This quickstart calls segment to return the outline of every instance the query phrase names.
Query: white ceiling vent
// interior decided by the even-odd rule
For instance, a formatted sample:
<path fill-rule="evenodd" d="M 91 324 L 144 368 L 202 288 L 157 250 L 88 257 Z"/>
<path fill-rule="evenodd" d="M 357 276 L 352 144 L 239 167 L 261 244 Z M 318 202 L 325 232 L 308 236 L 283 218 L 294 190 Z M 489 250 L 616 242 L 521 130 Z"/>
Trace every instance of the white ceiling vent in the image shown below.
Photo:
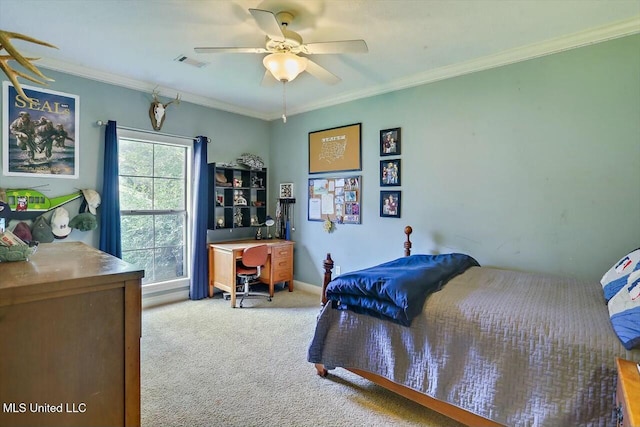
<path fill-rule="evenodd" d="M 207 65 L 209 64 L 204 62 L 203 62 L 195 60 L 195 59 L 187 57 L 186 55 L 180 55 L 174 59 L 175 61 L 180 62 L 199 68 L 201 68 Z"/>

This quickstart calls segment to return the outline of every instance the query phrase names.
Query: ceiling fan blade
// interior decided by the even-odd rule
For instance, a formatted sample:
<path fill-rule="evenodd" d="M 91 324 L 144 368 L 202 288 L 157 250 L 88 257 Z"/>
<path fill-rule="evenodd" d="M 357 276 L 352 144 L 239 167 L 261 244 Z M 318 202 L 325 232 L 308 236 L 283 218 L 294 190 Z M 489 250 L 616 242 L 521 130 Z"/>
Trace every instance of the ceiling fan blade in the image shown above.
<path fill-rule="evenodd" d="M 277 81 L 273 76 L 269 70 L 265 70 L 265 72 L 263 78 L 261 82 L 261 86 L 263 86 L 267 87 L 275 85 L 276 82 L 277 84 Z"/>
<path fill-rule="evenodd" d="M 197 53 L 265 53 L 268 51 L 264 48 L 258 47 L 197 47 L 193 49 Z"/>
<path fill-rule="evenodd" d="M 341 81 L 341 79 L 321 66 L 314 62 L 308 59 L 307 65 L 305 71 L 309 72 L 313 76 L 322 81 L 328 84 L 332 85 L 336 84 Z"/>
<path fill-rule="evenodd" d="M 281 42 L 285 41 L 285 37 L 282 31 L 280 24 L 277 19 L 274 13 L 269 11 L 258 9 L 249 9 L 259 28 L 272 40 Z"/>
<path fill-rule="evenodd" d="M 345 40 L 343 41 L 335 41 L 325 42 L 309 43 L 302 46 L 302 51 L 306 54 L 328 54 L 351 53 L 368 53 L 368 48 L 366 42 L 363 40 Z"/>

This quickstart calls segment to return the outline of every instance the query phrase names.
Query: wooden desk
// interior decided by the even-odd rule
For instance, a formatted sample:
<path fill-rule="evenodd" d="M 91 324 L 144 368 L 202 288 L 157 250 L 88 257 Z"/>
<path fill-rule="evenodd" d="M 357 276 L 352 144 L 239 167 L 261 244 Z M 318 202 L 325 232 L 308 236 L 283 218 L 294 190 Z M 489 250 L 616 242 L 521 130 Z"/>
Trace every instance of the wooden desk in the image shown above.
<path fill-rule="evenodd" d="M 141 422 L 140 401 L 141 280 L 144 272 L 138 268 L 80 242 L 42 243 L 29 261 L 0 263 L 0 399 L 4 407 L 0 414 L 0 426 L 139 426 Z M 41 410 L 42 405 L 51 405 Z"/>
<path fill-rule="evenodd" d="M 280 239 L 262 240 L 250 239 L 209 244 L 209 297 L 213 296 L 214 287 L 222 290 L 231 294 L 231 306 L 235 308 L 236 298 L 236 261 L 241 259 L 243 250 L 248 247 L 267 244 L 269 255 L 266 265 L 262 268 L 260 281 L 269 285 L 269 294 L 273 297 L 275 284 L 281 282 L 288 282 L 289 292 L 293 291 L 293 246 L 294 242 Z"/>

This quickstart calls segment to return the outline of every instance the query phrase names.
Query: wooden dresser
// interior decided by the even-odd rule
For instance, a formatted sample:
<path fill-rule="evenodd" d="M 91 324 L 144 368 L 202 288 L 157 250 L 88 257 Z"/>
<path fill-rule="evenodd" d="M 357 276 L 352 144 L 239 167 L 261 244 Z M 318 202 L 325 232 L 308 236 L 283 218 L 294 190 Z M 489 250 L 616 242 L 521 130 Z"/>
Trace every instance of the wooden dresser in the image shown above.
<path fill-rule="evenodd" d="M 0 405 L 0 426 L 140 426 L 140 347 L 141 325 L 141 279 L 144 274 L 142 270 L 80 242 L 56 242 L 41 245 L 29 261 L 0 263 Z"/>
<path fill-rule="evenodd" d="M 616 397 L 617 427 L 635 427 L 640 426 L 640 372 L 636 363 L 628 360 L 617 358 L 616 361 L 618 378 L 617 383 Z"/>

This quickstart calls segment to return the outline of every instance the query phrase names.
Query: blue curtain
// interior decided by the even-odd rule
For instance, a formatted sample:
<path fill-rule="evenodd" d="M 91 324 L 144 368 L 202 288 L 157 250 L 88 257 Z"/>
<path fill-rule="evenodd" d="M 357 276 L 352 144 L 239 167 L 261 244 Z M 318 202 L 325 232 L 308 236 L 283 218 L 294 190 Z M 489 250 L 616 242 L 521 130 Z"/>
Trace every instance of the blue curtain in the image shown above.
<path fill-rule="evenodd" d="M 122 259 L 119 189 L 118 139 L 117 137 L 116 122 L 109 120 L 105 132 L 105 142 L 103 176 L 103 187 L 101 197 L 101 204 L 100 208 L 101 214 L 100 234 L 99 249 L 117 257 Z"/>
<path fill-rule="evenodd" d="M 193 231 L 192 248 L 191 278 L 190 285 L 190 299 L 195 300 L 202 299 L 208 296 L 208 270 L 207 237 L 208 193 L 208 179 L 207 148 L 208 138 L 204 136 L 199 136 L 194 140 L 193 161 L 194 180 L 193 191 L 193 218 L 192 227 Z"/>

